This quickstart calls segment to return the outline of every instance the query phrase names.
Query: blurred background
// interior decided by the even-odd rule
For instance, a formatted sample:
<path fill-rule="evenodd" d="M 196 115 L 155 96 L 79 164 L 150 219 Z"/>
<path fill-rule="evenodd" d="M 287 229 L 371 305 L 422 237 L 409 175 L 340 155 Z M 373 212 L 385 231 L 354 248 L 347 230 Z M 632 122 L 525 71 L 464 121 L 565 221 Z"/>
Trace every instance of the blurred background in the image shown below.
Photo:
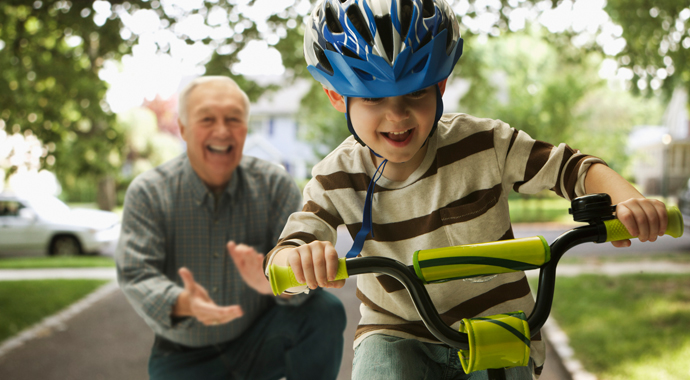
<path fill-rule="evenodd" d="M 283 165 L 300 183 L 308 179 L 311 166 L 347 136 L 342 115 L 331 109 L 317 82 L 308 75 L 302 55 L 303 20 L 313 6 L 308 0 L 26 1 L 7 1 L 0 7 L 0 187 L 20 192 L 38 190 L 55 195 L 69 203 L 91 203 L 106 211 L 119 207 L 130 179 L 180 153 L 184 148 L 177 129 L 177 91 L 195 75 L 231 75 L 248 93 L 254 105 L 246 154 L 262 157 Z M 690 27 L 688 2 L 671 1 L 656 5 L 642 0 L 533 1 L 529 0 L 453 0 L 452 5 L 461 24 L 466 49 L 453 74 L 445 100 L 447 111 L 497 118 L 550 143 L 566 142 L 581 150 L 601 157 L 649 195 L 677 197 L 690 176 L 690 152 L 687 91 L 690 86 Z"/>
<path fill-rule="evenodd" d="M 38 231 L 0 235 L 0 269 L 89 266 L 112 268 L 111 252 L 117 240 L 118 220 L 125 192 L 133 177 L 180 154 L 185 149 L 177 124 L 177 93 L 185 84 L 198 75 L 230 75 L 251 97 L 251 120 L 244 154 L 266 159 L 284 167 L 302 187 L 310 177 L 311 167 L 348 136 L 342 115 L 331 108 L 318 83 L 309 76 L 302 54 L 304 22 L 315 0 L 211 0 L 49 1 L 3 0 L 0 4 L 0 227 L 27 227 L 43 220 L 57 220 L 75 230 L 57 237 L 45 231 L 45 240 L 36 239 Z M 451 77 L 444 99 L 446 111 L 500 119 L 552 145 L 564 142 L 586 153 L 599 156 L 647 195 L 678 205 L 690 216 L 690 126 L 688 115 L 690 80 L 690 5 L 687 1 L 607 0 L 449 0 L 460 22 L 465 51 Z M 511 214 L 516 223 L 568 223 L 567 202 L 546 191 L 530 197 L 511 194 Z M 0 286 L 0 341 L 14 335 L 46 315 L 9 321 L 1 310 L 14 302 Z M 676 324 L 690 324 L 690 294 L 674 281 L 674 288 Z M 665 261 L 687 265 L 689 245 L 655 251 Z M 658 346 L 672 347 L 671 356 L 690 351 L 690 339 Z M 21 251 L 37 256 L 63 257 L 61 262 L 25 261 Z M 94 283 L 53 311 L 87 294 L 101 283 Z M 678 368 L 677 378 L 690 379 L 690 366 Z M 85 253 L 101 253 L 79 262 L 70 256 Z M 596 367 L 613 378 L 636 378 L 629 374 L 615 375 Z M 82 214 L 64 217 L 75 210 Z"/>

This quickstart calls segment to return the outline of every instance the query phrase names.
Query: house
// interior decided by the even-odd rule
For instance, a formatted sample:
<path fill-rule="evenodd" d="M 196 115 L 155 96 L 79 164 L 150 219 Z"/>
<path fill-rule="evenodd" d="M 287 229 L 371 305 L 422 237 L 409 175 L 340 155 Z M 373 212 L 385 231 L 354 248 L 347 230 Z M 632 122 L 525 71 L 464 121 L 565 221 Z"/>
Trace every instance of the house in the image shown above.
<path fill-rule="evenodd" d="M 629 138 L 629 148 L 634 155 L 633 164 L 633 171 L 636 183 L 641 187 L 641 191 L 647 195 L 676 196 L 681 189 L 687 184 L 690 177 L 690 122 L 688 116 L 688 95 L 685 89 L 677 88 L 674 92 L 663 117 L 662 126 L 641 126 L 634 129 Z"/>
<path fill-rule="evenodd" d="M 249 131 L 244 148 L 244 154 L 264 159 L 284 167 L 297 182 L 307 179 L 310 175 L 309 168 L 318 161 L 311 145 L 299 140 L 298 135 L 300 125 L 297 117 L 301 99 L 309 90 L 311 82 L 306 80 L 297 80 L 294 84 L 270 93 L 266 93 L 256 102 L 251 104 L 251 112 L 249 126 Z"/>

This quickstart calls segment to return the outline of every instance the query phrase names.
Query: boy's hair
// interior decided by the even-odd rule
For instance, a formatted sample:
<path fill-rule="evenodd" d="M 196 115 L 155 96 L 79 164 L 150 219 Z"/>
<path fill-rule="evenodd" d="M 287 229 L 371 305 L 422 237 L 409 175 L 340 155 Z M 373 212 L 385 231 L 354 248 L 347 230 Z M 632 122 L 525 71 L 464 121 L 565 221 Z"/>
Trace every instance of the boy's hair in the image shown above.
<path fill-rule="evenodd" d="M 321 0 L 308 19 L 305 33 L 304 52 L 310 74 L 327 88 L 347 97 L 370 97 L 374 98 L 404 95 L 437 84 L 449 76 L 463 51 L 457 19 L 451 7 L 443 0 Z"/>

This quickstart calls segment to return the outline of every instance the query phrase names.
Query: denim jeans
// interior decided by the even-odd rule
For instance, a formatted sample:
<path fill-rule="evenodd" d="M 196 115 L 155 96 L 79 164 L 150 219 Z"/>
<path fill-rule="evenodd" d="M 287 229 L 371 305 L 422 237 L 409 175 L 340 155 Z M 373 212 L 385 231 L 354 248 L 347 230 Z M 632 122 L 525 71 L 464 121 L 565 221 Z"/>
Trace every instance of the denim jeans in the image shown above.
<path fill-rule="evenodd" d="M 340 367 L 343 345 L 343 333 L 346 322 L 345 312 L 341 302 L 333 295 L 324 291 L 317 291 L 299 307 L 276 305 L 272 307 L 246 331 L 238 338 L 228 342 L 200 348 L 193 348 L 179 345 L 157 337 L 153 347 L 149 363 L 150 380 L 217 379 L 236 379 L 267 380 L 285 377 L 289 380 L 294 379 L 313 379 L 317 380 L 336 379 Z"/>
<path fill-rule="evenodd" d="M 487 371 L 478 371 L 467 374 L 463 371 L 458 355 L 458 351 L 445 345 L 427 343 L 412 339 L 406 339 L 378 334 L 374 334 L 364 339 L 356 349 L 353 362 L 352 379 L 357 380 L 373 379 L 384 380 L 488 380 Z M 506 380 L 532 380 L 532 363 L 530 359 L 530 365 L 525 367 L 515 367 L 506 370 Z"/>

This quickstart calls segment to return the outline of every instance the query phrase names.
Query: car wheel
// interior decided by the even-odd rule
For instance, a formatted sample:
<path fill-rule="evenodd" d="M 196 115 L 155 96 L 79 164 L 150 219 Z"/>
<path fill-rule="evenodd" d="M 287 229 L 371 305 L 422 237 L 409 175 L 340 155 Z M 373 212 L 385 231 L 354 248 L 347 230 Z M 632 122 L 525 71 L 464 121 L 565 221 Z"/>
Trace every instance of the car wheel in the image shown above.
<path fill-rule="evenodd" d="M 54 237 L 49 247 L 49 255 L 54 256 L 61 256 L 80 255 L 82 254 L 81 245 L 75 236 L 68 235 L 59 235 Z"/>

